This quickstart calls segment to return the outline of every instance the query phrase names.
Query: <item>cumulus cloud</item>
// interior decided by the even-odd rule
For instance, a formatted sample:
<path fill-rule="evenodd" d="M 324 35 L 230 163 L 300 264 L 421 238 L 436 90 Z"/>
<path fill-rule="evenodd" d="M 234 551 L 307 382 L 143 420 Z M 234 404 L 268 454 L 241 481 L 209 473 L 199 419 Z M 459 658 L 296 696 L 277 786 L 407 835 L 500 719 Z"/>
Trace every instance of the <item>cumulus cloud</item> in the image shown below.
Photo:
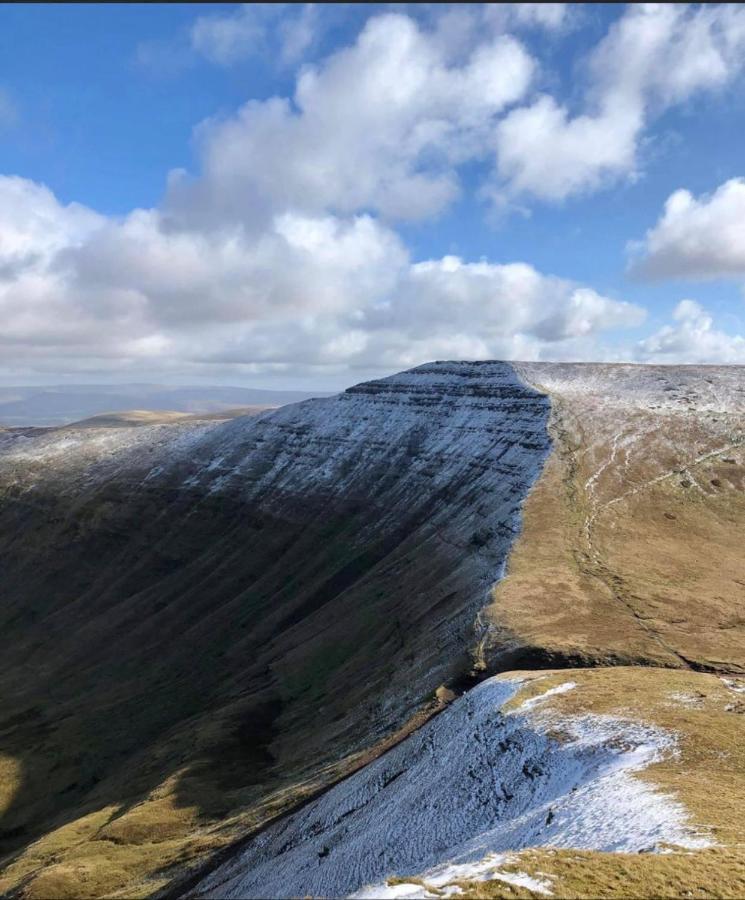
<path fill-rule="evenodd" d="M 405 331 L 412 337 L 420 331 L 476 331 L 485 341 L 502 340 L 516 334 L 528 335 L 546 342 L 556 342 L 616 327 L 630 327 L 640 324 L 644 317 L 642 310 L 626 302 L 612 300 L 566 280 L 543 275 L 526 263 L 496 264 L 486 262 L 468 263 L 453 255 L 418 263 L 411 266 L 394 307 L 375 312 L 370 318 L 372 327 L 384 323 Z"/>
<path fill-rule="evenodd" d="M 593 51 L 586 65 L 587 84 L 582 109 L 576 113 L 547 95 L 538 96 L 529 105 L 515 109 L 496 126 L 497 172 L 507 193 L 524 193 L 556 202 L 574 194 L 591 191 L 618 179 L 637 175 L 639 143 L 648 123 L 670 106 L 687 100 L 697 94 L 726 86 L 741 72 L 745 61 L 745 9 L 736 5 L 632 4 Z"/>
<path fill-rule="evenodd" d="M 330 199 L 342 213 L 365 206 L 395 218 L 422 218 L 445 208 L 458 194 L 458 167 L 469 160 L 490 161 L 493 169 L 483 194 L 501 200 L 523 194 L 554 202 L 639 175 L 639 148 L 649 124 L 667 108 L 729 84 L 741 72 L 745 58 L 745 10 L 734 5 L 631 4 L 589 55 L 579 73 L 585 86 L 576 109 L 546 93 L 530 94 L 539 65 L 512 33 L 539 28 L 559 34 L 577 15 L 564 4 L 496 4 L 416 13 L 430 28 L 401 13 L 371 15 L 355 43 L 301 73 L 294 98 L 247 103 L 233 118 L 204 124 L 201 135 L 205 165 L 221 176 L 213 187 L 261 206 L 268 184 L 280 185 L 295 200 L 317 197 L 338 174 L 338 196 Z M 328 18 L 310 3 L 279 17 L 277 7 L 246 3 L 232 12 L 199 17 L 191 30 L 192 46 L 214 61 L 228 64 L 267 45 L 269 39 L 280 41 L 273 55 L 297 63 Z"/>
<path fill-rule="evenodd" d="M 569 195 L 593 190 L 603 185 L 609 177 L 617 173 L 631 172 L 635 165 L 636 141 L 642 122 L 641 111 L 633 106 L 610 107 L 598 115 L 581 115 L 573 117 L 550 96 L 542 95 L 531 106 L 515 110 L 498 125 L 498 171 L 513 193 L 529 193 L 547 200 L 562 200 Z"/>
<path fill-rule="evenodd" d="M 151 370 L 179 366 L 182 371 L 281 370 L 378 370 L 405 366 L 444 356 L 536 358 L 547 352 L 568 353 L 572 344 L 608 329 L 638 324 L 644 315 L 641 309 L 568 281 L 543 275 L 527 264 L 467 263 L 456 257 L 413 263 L 397 233 L 368 214 L 345 216 L 278 211 L 264 229 L 253 231 L 237 222 L 213 229 L 174 229 L 158 210 L 136 210 L 122 219 L 108 219 L 82 207 L 61 205 L 45 187 L 17 178 L 0 180 L 0 208 L 5 213 L 0 239 L 0 267 L 8 271 L 0 281 L 3 363 L 37 370 L 62 365 L 78 370 Z"/>
<path fill-rule="evenodd" d="M 79 245 L 105 220 L 90 209 L 75 203 L 65 206 L 59 203 L 51 191 L 44 186 L 19 177 L 0 175 L 0 283 L 11 280 L 25 272 L 38 272 L 43 270 L 60 250 Z"/>
<path fill-rule="evenodd" d="M 321 65 L 305 67 L 299 75 L 293 100 L 275 97 L 263 102 L 249 101 L 232 117 L 204 122 L 197 133 L 203 173 L 196 186 L 180 178 L 173 179 L 167 207 L 182 223 L 190 218 L 260 220 L 279 209 L 300 209 L 313 214 L 325 209 L 344 214 L 365 208 L 399 220 L 423 218 L 440 212 L 458 193 L 457 166 L 483 155 L 498 113 L 525 94 L 534 70 L 534 62 L 519 42 L 506 34 L 480 41 L 460 64 L 449 64 L 443 45 L 406 15 L 386 14 L 369 19 L 355 43 L 335 53 Z"/>
<path fill-rule="evenodd" d="M 638 344 L 636 354 L 638 359 L 645 362 L 704 364 L 708 363 L 731 364 L 745 364 L 745 337 L 726 333 L 715 328 L 712 317 L 695 301 L 688 299 L 680 302 L 673 313 L 674 324 L 665 326 Z"/>
<path fill-rule="evenodd" d="M 648 231 L 644 241 L 629 247 L 637 256 L 631 267 L 632 272 L 646 278 L 681 278 L 710 279 L 724 277 L 745 277 L 745 179 L 737 178 L 725 182 L 712 194 L 696 198 L 687 190 L 676 190 L 666 201 L 663 213 L 656 225 Z"/>
<path fill-rule="evenodd" d="M 199 173 L 171 172 L 163 204 L 113 219 L 75 204 L 62 205 L 46 187 L 20 178 L 0 178 L 0 298 L 2 361 L 6 370 L 210 373 L 212 377 L 249 372 L 381 372 L 444 357 L 555 359 L 602 357 L 598 339 L 606 331 L 639 326 L 644 310 L 571 281 L 543 274 L 527 263 L 472 262 L 453 256 L 414 262 L 393 223 L 436 216 L 459 194 L 461 166 L 491 160 L 496 135 L 508 135 L 512 156 L 500 147 L 503 175 L 519 190 L 529 191 L 543 177 L 545 196 L 557 198 L 602 181 L 604 172 L 633 166 L 639 107 L 607 102 L 617 128 L 607 134 L 592 115 L 574 117 L 546 95 L 517 110 L 529 95 L 538 66 L 521 42 L 480 9 L 447 12 L 449 24 L 462 23 L 457 41 L 441 19 L 430 28 L 399 12 L 371 16 L 354 42 L 298 73 L 293 96 L 249 101 L 233 115 L 206 120 L 196 131 Z M 247 24 L 239 40 L 213 21 L 199 30 L 201 46 L 227 60 L 251 39 Z M 698 330 L 710 347 L 717 333 L 702 315 L 680 320 L 640 353 L 663 354 L 675 330 Z M 532 10 L 499 13 L 523 19 L 521 27 L 563 28 L 565 12 Z M 662 105 L 697 78 L 689 76 L 656 91 Z M 617 88 L 628 75 L 618 71 L 606 80 L 625 97 L 638 95 L 631 87 Z M 527 159 L 543 133 L 550 146 L 536 162 Z M 648 104 L 654 78 L 640 75 Z M 299 29 L 297 47 L 307 41 Z M 240 9 L 227 18 L 249 15 Z"/>
<path fill-rule="evenodd" d="M 295 97 L 247 104 L 236 116 L 202 127 L 205 155 L 224 170 L 225 190 L 254 188 L 244 183 L 250 166 L 299 194 L 317 195 L 320 182 L 340 170 L 345 197 L 339 211 L 347 212 L 376 189 L 388 196 L 372 208 L 394 217 L 424 217 L 446 207 L 458 194 L 457 166 L 470 160 L 491 161 L 492 172 L 482 193 L 501 202 L 520 194 L 555 202 L 640 174 L 640 149 L 650 124 L 671 106 L 730 84 L 742 70 L 745 59 L 745 10 L 736 5 L 634 4 L 621 14 L 578 70 L 579 102 L 571 106 L 547 93 L 530 93 L 539 65 L 510 31 L 529 39 L 537 28 L 559 35 L 583 14 L 565 4 L 488 4 L 370 16 L 357 42 L 301 75 Z M 317 5 L 244 4 L 229 12 L 199 16 L 190 30 L 191 45 L 199 54 L 223 66 L 258 53 L 295 65 L 329 25 L 333 15 Z M 264 159 L 254 132 L 273 149 Z M 235 144 L 245 145 L 247 162 L 241 163 Z M 300 162 L 296 148 L 301 145 L 308 155 Z"/>

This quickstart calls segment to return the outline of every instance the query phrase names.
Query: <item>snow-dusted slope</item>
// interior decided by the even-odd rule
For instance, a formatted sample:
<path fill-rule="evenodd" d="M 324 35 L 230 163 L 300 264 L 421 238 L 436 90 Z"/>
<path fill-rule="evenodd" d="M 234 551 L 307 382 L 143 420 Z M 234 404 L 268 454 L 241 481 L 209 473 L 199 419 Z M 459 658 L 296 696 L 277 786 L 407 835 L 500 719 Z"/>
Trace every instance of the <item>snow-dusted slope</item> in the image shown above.
<path fill-rule="evenodd" d="M 57 505 L 116 491 L 121 506 L 104 510 L 120 533 L 119 512 L 134 504 L 178 505 L 179 525 L 200 532 L 198 511 L 209 505 L 211 517 L 240 509 L 243 524 L 238 541 L 260 561 L 266 552 L 267 535 L 282 535 L 281 565 L 276 568 L 276 598 L 266 610 L 265 642 L 276 641 L 284 623 L 308 620 L 314 633 L 343 626 L 340 641 L 348 640 L 358 613 L 393 624 L 389 612 L 397 610 L 397 632 L 410 631 L 413 617 L 428 634 L 426 645 L 396 663 L 381 682 L 377 705 L 411 709 L 459 667 L 474 641 L 474 624 L 492 583 L 499 578 L 519 524 L 519 507 L 549 451 L 547 397 L 527 386 L 507 363 L 435 363 L 378 381 L 361 384 L 333 398 L 308 401 L 267 413 L 223 423 L 178 423 L 130 428 L 89 428 L 0 433 L 0 480 L 18 503 L 44 501 L 51 495 Z M 382 730 L 397 722 L 386 715 L 379 721 Z M 254 568 L 249 581 L 272 575 Z M 356 600 L 346 595 L 360 586 L 365 595 Z M 391 662 L 398 636 L 384 650 Z M 395 597 L 402 587 L 409 595 L 402 605 Z M 287 590 L 295 577 L 304 587 Z"/>
<path fill-rule="evenodd" d="M 363 383 L 330 399 L 308 401 L 262 416 L 249 424 L 239 419 L 214 434 L 199 461 L 209 464 L 196 473 L 191 483 L 209 481 L 212 490 L 234 490 L 258 497 L 271 485 L 272 490 L 295 491 L 299 489 L 346 496 L 359 492 L 372 476 L 377 480 L 376 491 L 382 493 L 400 473 L 417 483 L 409 488 L 412 494 L 422 489 L 451 492 L 466 478 L 486 476 L 491 484 L 533 480 L 549 447 L 545 428 L 549 400 L 523 382 L 509 363 L 433 363 L 378 381 Z"/>
<path fill-rule="evenodd" d="M 146 893 L 196 858 L 245 834 L 360 765 L 433 710 L 435 689 L 469 682 L 476 652 L 486 666 L 613 662 L 703 663 L 723 671 L 741 656 L 741 540 L 734 523 L 743 521 L 743 370 L 440 362 L 357 386 L 339 395 L 226 422 L 0 431 L 0 560 L 4 576 L 0 615 L 0 722 L 4 751 L 18 763 L 19 781 L 6 787 L 0 842 L 19 859 L 0 879 L 0 891 L 22 886 L 28 898 L 50 896 L 40 872 L 54 859 L 55 891 L 75 894 L 76 881 L 94 872 L 104 895 Z M 411 842 L 413 856 L 392 859 L 401 875 L 441 864 L 480 865 L 473 839 L 495 850 L 541 839 L 551 801 L 554 833 L 567 842 L 584 839 L 567 824 L 577 795 L 600 814 L 593 791 L 664 749 L 664 735 L 607 722 L 593 731 L 577 720 L 568 746 L 552 745 L 539 726 L 518 716 L 498 718 L 494 694 L 483 732 L 517 737 L 550 776 L 509 773 L 506 794 L 464 788 L 476 779 L 444 764 L 478 752 L 457 740 L 442 758 L 443 776 L 486 801 L 480 813 L 466 804 L 449 831 L 415 790 L 416 741 L 400 747 L 413 775 L 401 774 L 381 792 L 359 780 L 360 797 L 381 815 L 393 787 L 406 785 L 424 831 Z M 633 833 L 650 841 L 684 827 L 675 807 L 665 803 Z M 77 836 L 80 817 L 94 809 L 103 817 L 67 854 L 54 831 L 45 850 L 32 841 L 64 823 Z M 489 686 L 453 706 L 479 719 Z M 354 872 L 357 888 L 392 872 L 358 863 Z M 620 727 L 637 750 L 618 756 L 605 740 Z M 624 846 L 631 838 L 603 819 L 603 846 Z M 509 833 L 495 798 L 500 796 L 525 829 Z M 314 851 L 319 872 L 333 857 L 322 846 Z M 306 838 L 291 858 L 303 872 Z M 484 610 L 510 556 L 509 574 Z M 321 826 L 343 840 L 331 815 Z M 672 570 L 689 578 L 682 588 L 669 577 Z M 523 759 L 517 748 L 503 753 L 504 761 Z M 474 769 L 486 785 L 483 759 Z M 579 790 L 565 790 L 571 774 Z"/>
<path fill-rule="evenodd" d="M 711 842 L 688 826 L 685 811 L 677 802 L 634 777 L 634 773 L 674 750 L 674 737 L 657 728 L 607 716 L 589 715 L 564 718 L 558 723 L 565 737 L 557 741 L 546 733 L 553 721 L 539 715 L 551 695 L 576 688 L 570 680 L 504 715 L 499 709 L 520 686 L 521 678 L 491 679 L 470 691 L 404 743 L 300 811 L 262 832 L 235 858 L 214 872 L 194 892 L 200 897 L 239 898 L 343 897 L 432 896 L 412 883 L 387 889 L 386 878 L 406 876 L 441 885 L 454 880 L 485 876 L 500 866 L 497 854 L 529 847 L 550 846 L 634 852 L 656 850 L 664 842 L 689 847 L 705 847 Z"/>
<path fill-rule="evenodd" d="M 541 363 L 514 363 L 515 369 L 526 381 L 553 395 L 596 398 L 599 405 L 623 405 L 662 412 L 672 410 L 705 413 L 717 412 L 737 414 L 745 413 L 745 366 L 684 366 L 587 363 Z"/>
<path fill-rule="evenodd" d="M 168 779 L 177 809 L 207 810 L 205 816 L 248 810 L 254 825 L 269 796 L 288 806 L 301 792 L 327 784 L 432 702 L 437 688 L 469 673 L 477 616 L 519 530 L 519 510 L 549 451 L 549 401 L 504 363 L 437 363 L 351 389 L 337 396 L 225 422 L 9 431 L 0 434 L 0 554 L 3 564 L 3 602 L 0 606 L 0 688 L 8 715 L 21 721 L 9 748 L 30 775 L 15 793 L 3 825 L 19 844 L 62 815 L 74 818 L 79 804 L 134 808 Z M 39 718 L 44 722 L 41 741 L 33 729 Z"/>

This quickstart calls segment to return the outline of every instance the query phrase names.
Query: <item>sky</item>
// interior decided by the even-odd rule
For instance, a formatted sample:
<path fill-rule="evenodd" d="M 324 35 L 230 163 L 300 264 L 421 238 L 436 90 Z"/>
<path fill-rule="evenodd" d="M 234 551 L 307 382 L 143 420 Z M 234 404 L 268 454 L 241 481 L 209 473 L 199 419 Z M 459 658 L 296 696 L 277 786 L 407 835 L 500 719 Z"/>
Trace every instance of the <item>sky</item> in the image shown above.
<path fill-rule="evenodd" d="M 745 364 L 745 8 L 738 5 L 491 4 L 487 5 L 4 5 L 0 17 L 0 384 L 144 381 L 333 389 L 436 359 L 510 359 Z"/>

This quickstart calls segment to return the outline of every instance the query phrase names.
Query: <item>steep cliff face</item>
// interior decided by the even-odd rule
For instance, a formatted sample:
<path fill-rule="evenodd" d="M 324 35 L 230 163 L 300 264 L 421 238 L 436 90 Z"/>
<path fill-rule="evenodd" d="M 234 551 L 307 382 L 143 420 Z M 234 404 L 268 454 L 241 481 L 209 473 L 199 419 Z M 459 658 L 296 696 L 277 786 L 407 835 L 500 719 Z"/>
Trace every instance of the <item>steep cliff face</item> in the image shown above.
<path fill-rule="evenodd" d="M 471 669 L 477 615 L 502 569 L 519 523 L 519 508 L 549 452 L 548 400 L 503 363 L 440 363 L 353 388 L 340 395 L 228 422 L 184 422 L 128 428 L 12 430 L 0 434 L 0 546 L 5 592 L 0 607 L 3 747 L 18 768 L 7 786 L 1 836 L 10 855 L 44 833 L 69 834 L 77 821 L 74 860 L 51 866 L 38 846 L 10 867 L 31 894 L 64 891 L 107 843 L 108 862 L 88 866 L 108 892 L 152 871 L 152 859 L 140 849 L 131 858 L 117 849 L 159 843 L 158 864 L 174 862 L 195 827 L 251 808 L 251 824 L 354 765 L 361 754 L 431 702 L 437 685 L 457 681 Z M 196 838 L 186 856 L 205 850 Z"/>

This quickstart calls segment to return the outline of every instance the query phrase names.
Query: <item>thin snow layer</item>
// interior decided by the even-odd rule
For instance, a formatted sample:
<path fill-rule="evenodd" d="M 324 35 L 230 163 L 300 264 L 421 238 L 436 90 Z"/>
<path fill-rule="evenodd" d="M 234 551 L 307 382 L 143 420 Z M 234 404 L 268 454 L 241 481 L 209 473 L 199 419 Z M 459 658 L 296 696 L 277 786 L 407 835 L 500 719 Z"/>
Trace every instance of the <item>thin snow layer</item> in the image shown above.
<path fill-rule="evenodd" d="M 656 410 L 660 413 L 675 412 L 737 414 L 745 413 L 745 366 L 683 366 L 583 363 L 538 363 L 522 362 L 514 364 L 516 370 L 526 382 L 555 395 L 571 398 L 595 398 L 603 405 Z"/>
<path fill-rule="evenodd" d="M 729 689 L 737 693 L 741 693 L 745 694 L 745 681 L 736 679 L 723 677 L 721 680 Z"/>
<path fill-rule="evenodd" d="M 411 883 L 392 893 L 385 881 L 392 876 L 415 877 L 441 887 L 456 878 L 498 877 L 499 854 L 530 847 L 547 846 L 633 852 L 656 850 L 662 842 L 689 847 L 708 846 L 708 840 L 689 829 L 683 806 L 635 777 L 635 773 L 666 753 L 674 752 L 674 737 L 656 727 L 607 716 L 585 715 L 555 720 L 540 701 L 530 701 L 511 713 L 503 714 L 500 707 L 517 691 L 521 681 L 491 678 L 454 702 L 448 709 L 379 760 L 344 781 L 307 806 L 261 833 L 236 857 L 216 870 L 198 889 L 198 896 L 231 898 L 316 896 L 331 897 L 428 896 Z M 562 740 L 549 736 L 550 728 L 561 727 Z M 570 682 L 559 690 L 573 689 Z"/>
<path fill-rule="evenodd" d="M 217 421 L 158 424 L 132 427 L 115 427 L 67 426 L 63 428 L 34 428 L 0 431 L 0 481 L 27 488 L 53 483 L 62 491 L 71 492 L 117 479 L 137 484 L 144 474 L 145 480 L 154 481 L 166 474 L 175 461 L 189 458 L 205 436 L 223 424 Z"/>
<path fill-rule="evenodd" d="M 521 505 L 538 476 L 552 445 L 547 429 L 551 401 L 524 382 L 509 362 L 443 362 L 429 364 L 386 378 L 357 385 L 333 397 L 306 401 L 273 411 L 223 422 L 187 422 L 132 428 L 25 429 L 0 432 L 0 495 L 8 488 L 14 497 L 71 498 L 115 485 L 120 496 L 159 506 L 166 500 L 196 512 L 205 498 L 209 509 L 246 509 L 246 520 L 268 527 L 319 529 L 325 523 L 345 523 L 349 559 L 375 559 L 360 578 L 383 578 L 382 569 L 393 562 L 412 577 L 429 553 L 447 575 L 440 580 L 441 594 L 421 627 L 427 638 L 410 664 L 398 667 L 384 689 L 376 693 L 371 733 L 360 730 L 345 752 L 361 749 L 404 722 L 439 685 L 452 677 L 457 660 L 480 639 L 484 626 L 476 615 L 488 603 L 491 586 L 502 576 L 509 551 L 519 530 Z M 422 594 L 433 588 L 423 583 Z"/>
<path fill-rule="evenodd" d="M 425 871 L 418 876 L 416 881 L 398 881 L 394 883 L 380 883 L 368 886 L 350 895 L 356 900 L 418 900 L 418 898 L 453 897 L 464 894 L 463 888 L 455 882 L 470 881 L 474 882 L 498 880 L 548 896 L 552 895 L 552 885 L 546 878 L 537 878 L 520 871 L 503 871 L 501 867 L 508 863 L 513 865 L 517 859 L 516 854 L 500 853 L 489 853 L 481 860 L 474 863 L 441 865 Z"/>
<path fill-rule="evenodd" d="M 432 363 L 381 380 L 363 383 L 331 398 L 305 401 L 247 421 L 237 418 L 204 441 L 205 466 L 195 475 L 203 480 L 207 474 L 213 490 L 238 489 L 259 498 L 270 483 L 274 491 L 321 490 L 332 496 L 346 495 L 373 476 L 383 489 L 394 472 L 405 471 L 420 490 L 439 491 L 471 487 L 482 475 L 488 487 L 507 482 L 517 495 L 537 477 L 551 445 L 546 430 L 549 407 L 548 397 L 527 386 L 509 363 Z"/>
<path fill-rule="evenodd" d="M 22 483 L 31 469 L 37 477 L 72 476 L 75 471 L 83 482 L 106 480 L 118 474 L 144 472 L 149 482 L 177 480 L 182 487 L 237 495 L 261 501 L 267 494 L 293 496 L 315 492 L 327 499 L 358 494 L 372 485 L 385 496 L 389 510 L 397 498 L 406 501 L 425 492 L 468 493 L 472 505 L 475 498 L 499 490 L 499 503 L 489 503 L 496 525 L 510 533 L 514 524 L 510 517 L 541 468 L 551 444 L 546 429 L 550 400 L 524 382 L 510 363 L 490 363 L 433 363 L 377 381 L 363 383 L 333 397 L 306 401 L 254 416 L 240 417 L 226 423 L 205 422 L 117 428 L 18 429 L 0 432 L 0 476 Z M 393 475 L 407 474 L 400 486 L 403 498 L 388 493 Z"/>

